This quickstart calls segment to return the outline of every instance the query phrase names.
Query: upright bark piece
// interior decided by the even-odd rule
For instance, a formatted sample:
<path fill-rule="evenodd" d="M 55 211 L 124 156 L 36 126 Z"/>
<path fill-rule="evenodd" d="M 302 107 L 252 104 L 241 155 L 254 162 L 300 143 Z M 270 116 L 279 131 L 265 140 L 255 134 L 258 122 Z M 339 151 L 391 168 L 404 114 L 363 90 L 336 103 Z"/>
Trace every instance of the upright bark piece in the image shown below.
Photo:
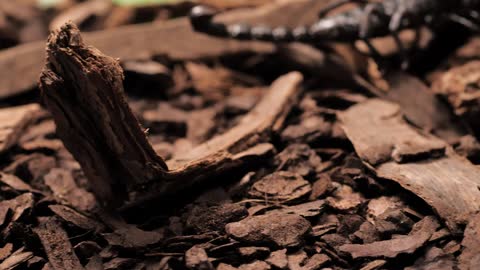
<path fill-rule="evenodd" d="M 424 200 L 445 220 L 450 229 L 457 230 L 459 224 L 465 224 L 470 216 L 480 210 L 480 170 L 467 160 L 457 155 L 448 147 L 443 156 L 444 143 L 433 136 L 419 132 L 402 119 L 399 106 L 383 100 L 373 99 L 354 106 L 340 116 L 347 136 L 353 144 L 358 155 L 366 162 L 373 166 L 376 173 L 379 177 L 395 181 Z"/>
<path fill-rule="evenodd" d="M 190 151 L 175 158 L 167 164 L 154 151 L 125 100 L 122 83 L 123 77 L 118 61 L 102 54 L 96 49 L 85 46 L 76 27 L 68 24 L 50 37 L 47 50 L 48 62 L 40 80 L 43 98 L 57 125 L 57 132 L 69 150 L 80 163 L 98 198 L 103 202 L 113 206 L 136 204 L 146 199 L 190 187 L 199 181 L 251 160 L 271 153 L 273 146 L 269 144 L 271 133 L 276 131 L 281 127 L 286 116 L 296 102 L 301 91 L 300 84 L 303 76 L 295 72 L 285 75 L 273 83 L 270 89 L 254 109 L 242 119 L 237 126 Z"/>
<path fill-rule="evenodd" d="M 111 202 L 126 199 L 127 188 L 133 185 L 147 182 L 152 179 L 160 176 L 166 169 L 166 164 L 153 150 L 130 109 L 123 94 L 123 72 L 117 60 L 102 54 L 98 50 L 85 46 L 82 40 L 78 29 L 70 23 L 63 27 L 61 31 L 50 36 L 47 47 L 47 64 L 41 76 L 41 84 L 43 99 L 51 112 L 57 126 L 57 133 L 63 140 L 65 145 L 78 160 L 100 199 Z"/>

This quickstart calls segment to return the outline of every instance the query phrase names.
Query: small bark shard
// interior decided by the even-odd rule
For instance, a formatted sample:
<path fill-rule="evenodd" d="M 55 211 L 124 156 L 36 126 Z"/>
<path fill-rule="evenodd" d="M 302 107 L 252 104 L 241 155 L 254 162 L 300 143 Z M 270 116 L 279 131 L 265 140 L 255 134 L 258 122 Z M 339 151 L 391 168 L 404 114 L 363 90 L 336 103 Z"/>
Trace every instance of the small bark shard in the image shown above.
<path fill-rule="evenodd" d="M 276 156 L 275 161 L 275 165 L 277 165 L 277 170 L 283 170 L 293 172 L 299 174 L 303 177 L 307 178 L 315 175 L 317 168 L 321 167 L 321 158 L 317 155 L 315 151 L 305 144 L 293 144 L 288 146 L 280 153 Z"/>
<path fill-rule="evenodd" d="M 186 227 L 198 233 L 206 233 L 214 231 L 218 231 L 223 232 L 226 224 L 238 221 L 244 218 L 248 215 L 247 209 L 243 206 L 237 204 L 225 203 L 227 204 L 217 205 L 209 207 L 195 206 L 189 213 L 188 217 L 185 222 Z"/>
<path fill-rule="evenodd" d="M 0 109 L 0 153 L 4 152 L 17 143 L 18 139 L 19 139 L 21 134 L 35 119 L 35 114 L 40 114 L 41 109 L 38 104 L 29 104 L 15 107 L 11 107 Z"/>
<path fill-rule="evenodd" d="M 26 183 L 19 178 L 14 175 L 1 172 L 0 173 L 0 182 L 18 191 L 26 191 L 33 192 L 34 190 L 31 186 Z"/>
<path fill-rule="evenodd" d="M 272 245 L 278 247 L 297 247 L 303 242 L 303 238 L 311 231 L 311 226 L 310 222 L 300 216 L 292 214 L 285 214 L 277 212 L 259 216 L 252 216 L 238 222 L 226 224 L 226 232 L 234 238 L 247 243 Z"/>
<path fill-rule="evenodd" d="M 62 205 L 50 205 L 49 208 L 53 212 L 58 216 L 66 221 L 71 223 L 78 227 L 88 231 L 91 230 L 97 232 L 102 232 L 106 227 L 102 224 L 66 206 Z"/>
<path fill-rule="evenodd" d="M 70 240 L 67 234 L 56 219 L 51 217 L 46 217 L 44 218 L 39 218 L 39 227 L 34 228 L 34 232 L 38 235 L 44 248 L 52 268 L 56 270 L 73 269 L 84 269 L 76 255 L 70 243 Z"/>
<path fill-rule="evenodd" d="M 95 199 L 91 193 L 82 188 L 78 187 L 73 177 L 72 172 L 64 169 L 54 168 L 46 175 L 44 177 L 45 184 L 51 189 L 54 195 L 59 201 L 64 203 L 69 204 L 79 210 L 84 211 L 92 210 L 96 204 Z"/>
<path fill-rule="evenodd" d="M 1 249 L 0 247 L 0 260 L 3 260 L 8 257 L 12 252 L 13 246 L 14 245 L 10 243 L 6 243 Z"/>
<path fill-rule="evenodd" d="M 249 194 L 254 197 L 267 199 L 280 203 L 295 200 L 307 195 L 311 190 L 311 186 L 309 182 L 305 180 L 302 176 L 291 172 L 280 171 L 266 176 L 254 183 Z"/>
<path fill-rule="evenodd" d="M 309 218 L 317 216 L 323 213 L 325 206 L 325 201 L 323 200 L 318 200 L 310 202 L 287 207 L 281 209 L 275 210 L 270 211 L 270 213 L 275 212 L 277 212 L 281 214 L 295 214 L 301 216 L 305 218 Z"/>
<path fill-rule="evenodd" d="M 163 238 L 163 234 L 153 231 L 145 231 L 138 228 L 134 225 L 128 224 L 124 223 L 117 227 L 113 233 L 106 233 L 102 236 L 107 240 L 109 244 L 113 246 L 117 246 L 125 248 L 137 249 L 144 248 L 150 245 L 160 242 Z"/>
<path fill-rule="evenodd" d="M 32 193 L 26 193 L 21 195 L 20 195 L 10 200 L 4 200 L 0 202 L 0 211 L 5 208 L 9 209 L 13 212 L 13 216 L 11 218 L 11 222 L 14 222 L 21 218 L 27 210 L 33 208 L 34 204 L 34 198 Z M 1 222 L 0 222 L 1 225 L 3 223 Z"/>
<path fill-rule="evenodd" d="M 11 270 L 16 269 L 17 266 L 25 262 L 34 257 L 33 253 L 29 251 L 24 251 L 24 246 L 13 253 L 1 263 L 0 264 L 0 269 Z"/>
<path fill-rule="evenodd" d="M 211 263 L 205 250 L 205 249 L 195 246 L 191 248 L 185 253 L 185 264 L 187 268 L 192 269 L 203 269 L 207 270 L 210 269 L 214 269 L 213 265 Z"/>
<path fill-rule="evenodd" d="M 476 215 L 472 217 L 466 228 L 464 233 L 464 237 L 461 244 L 464 248 L 462 254 L 458 257 L 459 263 L 459 269 L 464 270 L 473 270 L 477 268 L 480 264 L 480 214 L 476 214 Z"/>
<path fill-rule="evenodd" d="M 421 134 L 410 127 L 403 119 L 398 105 L 378 99 L 372 99 L 351 108 L 341 115 L 341 119 L 344 125 L 344 129 L 349 139 L 352 140 L 356 151 L 361 158 L 372 165 L 376 165 L 393 159 L 398 162 L 403 162 L 433 155 L 440 156 L 444 154 L 446 144 L 442 141 L 432 136 Z"/>
<path fill-rule="evenodd" d="M 282 249 L 277 251 L 272 252 L 268 258 L 267 257 L 266 262 L 275 267 L 281 269 L 286 269 L 288 266 L 288 260 L 287 251 L 286 249 Z"/>
<path fill-rule="evenodd" d="M 466 121 L 476 134 L 480 134 L 479 122 L 480 112 L 480 93 L 479 89 L 480 83 L 480 74 L 479 70 L 480 66 L 480 61 L 476 60 L 460 66 L 452 68 L 443 74 L 433 83 L 432 88 L 434 92 L 446 98 L 453 108 L 455 114 L 459 116 Z"/>
<path fill-rule="evenodd" d="M 359 258 L 374 258 L 381 257 L 394 258 L 400 254 L 405 254 L 403 253 L 411 254 L 421 247 L 428 241 L 439 225 L 435 218 L 431 216 L 428 216 L 416 224 L 408 236 L 399 237 L 394 239 L 375 242 L 367 244 L 346 244 L 339 247 L 339 250 L 350 254 L 354 259 Z"/>

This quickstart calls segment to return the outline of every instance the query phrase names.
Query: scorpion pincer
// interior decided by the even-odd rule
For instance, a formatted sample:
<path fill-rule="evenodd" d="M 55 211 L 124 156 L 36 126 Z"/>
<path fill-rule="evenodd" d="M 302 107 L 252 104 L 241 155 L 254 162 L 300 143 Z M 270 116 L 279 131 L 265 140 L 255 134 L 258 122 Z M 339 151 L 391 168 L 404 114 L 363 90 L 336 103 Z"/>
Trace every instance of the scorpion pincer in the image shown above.
<path fill-rule="evenodd" d="M 372 38 L 392 35 L 400 49 L 403 49 L 397 34 L 401 30 L 408 28 L 418 28 L 422 26 L 429 26 L 441 20 L 450 20 L 461 24 L 475 31 L 479 30 L 479 22 L 480 0 L 385 0 L 381 2 L 369 3 L 365 0 L 340 0 L 328 6 L 322 13 L 323 14 L 344 4 L 352 2 L 361 3 L 359 7 L 328 17 L 322 17 L 316 22 L 309 26 L 301 26 L 291 29 L 284 27 L 250 26 L 243 24 L 226 25 L 221 23 L 213 22 L 213 17 L 217 14 L 214 9 L 204 6 L 197 6 L 192 9 L 190 16 L 191 24 L 196 31 L 205 33 L 214 36 L 244 40 L 256 40 L 276 42 L 290 42 L 294 41 L 308 43 L 318 43 L 331 41 L 338 42 L 353 42 L 357 40 L 364 40 L 373 54 L 377 54 L 375 48 L 367 41 Z"/>

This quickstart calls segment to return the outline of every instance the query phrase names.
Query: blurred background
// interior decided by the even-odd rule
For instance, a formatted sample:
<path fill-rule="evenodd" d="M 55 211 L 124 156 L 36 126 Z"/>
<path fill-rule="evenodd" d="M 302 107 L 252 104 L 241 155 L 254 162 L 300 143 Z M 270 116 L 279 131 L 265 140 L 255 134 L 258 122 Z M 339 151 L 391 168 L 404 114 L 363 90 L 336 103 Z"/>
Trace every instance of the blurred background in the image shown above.
<path fill-rule="evenodd" d="M 86 1 L 72 0 L 0 0 L 0 48 L 6 48 L 27 42 L 45 39 L 50 30 L 54 30 L 70 19 L 79 26 L 82 31 L 91 31 L 114 28 L 124 25 L 151 22 L 159 22 L 173 18 L 186 15 L 192 6 L 199 3 L 212 5 L 223 9 L 230 8 L 260 5 L 271 1 L 265 0 L 204 0 L 194 1 L 172 0 L 92 0 Z"/>

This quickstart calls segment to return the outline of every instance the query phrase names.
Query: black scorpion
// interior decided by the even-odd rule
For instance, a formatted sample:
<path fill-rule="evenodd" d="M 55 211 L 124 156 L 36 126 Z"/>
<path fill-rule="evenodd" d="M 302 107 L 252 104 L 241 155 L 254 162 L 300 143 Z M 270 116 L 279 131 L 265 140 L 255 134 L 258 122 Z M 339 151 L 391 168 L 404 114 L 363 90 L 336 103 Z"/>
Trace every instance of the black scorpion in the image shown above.
<path fill-rule="evenodd" d="M 479 32 L 480 10 L 480 0 L 385 0 L 381 2 L 369 3 L 365 0 L 338 0 L 321 11 L 321 19 L 309 26 L 302 26 L 291 29 L 284 27 L 249 26 L 244 24 L 238 24 L 226 25 L 221 23 L 213 22 L 213 17 L 217 14 L 214 9 L 204 6 L 197 6 L 192 9 L 190 16 L 190 20 L 195 31 L 202 32 L 215 36 L 245 40 L 256 40 L 278 42 L 291 42 L 296 41 L 306 43 L 318 43 L 331 41 L 340 42 L 353 42 L 359 40 L 365 41 L 374 59 L 378 60 L 381 56 L 368 40 L 372 38 L 391 35 L 402 52 L 403 46 L 398 36 L 398 31 L 409 28 L 417 28 L 424 25 L 430 26 L 440 21 L 450 20 L 465 26 L 474 31 Z M 344 4 L 353 2 L 360 3 L 359 7 L 333 16 L 323 17 L 326 13 Z"/>

